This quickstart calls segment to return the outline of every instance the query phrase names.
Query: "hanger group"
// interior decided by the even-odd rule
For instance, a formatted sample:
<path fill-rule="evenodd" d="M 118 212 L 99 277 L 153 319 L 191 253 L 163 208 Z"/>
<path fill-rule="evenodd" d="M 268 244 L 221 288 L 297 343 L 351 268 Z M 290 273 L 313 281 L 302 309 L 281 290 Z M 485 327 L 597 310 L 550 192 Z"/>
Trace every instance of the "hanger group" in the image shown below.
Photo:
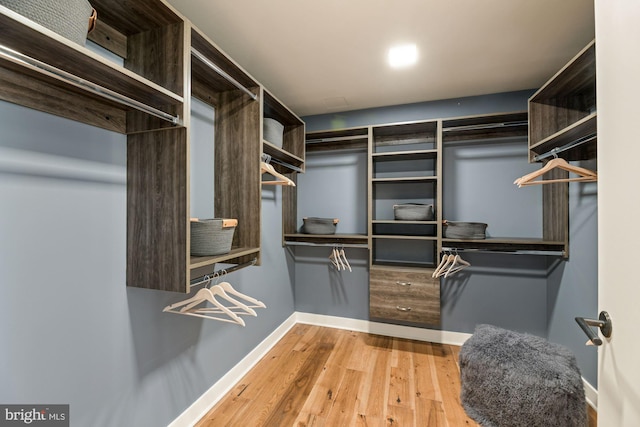
<path fill-rule="evenodd" d="M 225 281 L 217 283 L 210 287 L 206 286 L 212 282 L 210 276 L 205 276 L 205 286 L 201 289 L 193 296 L 182 301 L 177 302 L 165 307 L 162 312 L 173 313 L 216 320 L 224 322 L 235 323 L 245 327 L 245 321 L 239 316 L 243 315 L 258 316 L 253 308 L 266 308 L 265 304 L 234 289 L 230 283 Z M 246 301 L 246 303 L 240 301 L 236 298 Z M 221 299 L 227 303 L 224 305 Z M 215 276 L 219 277 L 216 272 Z"/>
<path fill-rule="evenodd" d="M 275 178 L 275 180 L 263 180 L 262 183 L 264 185 L 280 185 L 295 186 L 294 181 L 284 175 L 279 173 L 275 169 L 269 162 L 271 161 L 271 156 L 266 154 L 262 154 L 261 161 L 261 174 L 267 173 Z"/>
<path fill-rule="evenodd" d="M 351 273 L 352 269 L 347 258 L 343 247 L 337 248 L 339 247 L 334 247 L 329 257 L 330 260 L 334 267 L 339 271 L 348 269 Z"/>
<path fill-rule="evenodd" d="M 443 255 L 440 264 L 436 268 L 432 274 L 432 277 L 437 278 L 444 276 L 446 278 L 472 265 L 465 260 L 455 251 L 454 252 L 448 251 L 443 251 Z"/>
<path fill-rule="evenodd" d="M 571 165 L 566 160 L 556 157 L 549 161 L 540 169 L 517 179 L 513 182 L 519 187 L 533 185 L 554 183 L 561 182 L 593 182 L 597 181 L 597 173 L 588 169 Z M 536 179 L 553 169 L 561 169 L 578 175 L 578 177 L 572 178 L 551 179 L 545 180 L 544 179 L 538 180 Z"/>

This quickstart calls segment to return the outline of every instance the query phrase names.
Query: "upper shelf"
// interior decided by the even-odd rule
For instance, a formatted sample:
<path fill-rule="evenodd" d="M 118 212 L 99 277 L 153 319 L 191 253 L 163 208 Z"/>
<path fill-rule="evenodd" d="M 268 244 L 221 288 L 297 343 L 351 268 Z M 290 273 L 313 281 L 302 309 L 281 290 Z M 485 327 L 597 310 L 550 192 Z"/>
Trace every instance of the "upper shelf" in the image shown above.
<path fill-rule="evenodd" d="M 0 65 L 3 69 L 2 78 L 4 82 L 2 93 L 3 99 L 91 124 L 124 133 L 135 130 L 126 126 L 126 113 L 133 110 L 130 105 L 126 105 L 116 99 L 107 99 L 96 91 L 88 91 L 88 87 L 98 86 L 123 97 L 175 116 L 179 115 L 184 101 L 182 94 L 183 82 L 179 76 L 181 72 L 180 66 L 173 70 L 176 78 L 169 78 L 161 73 L 146 70 L 138 64 L 145 61 L 132 54 L 123 67 L 82 46 L 71 41 L 7 8 L 0 6 L 0 45 L 27 57 L 35 61 L 29 63 L 4 56 L 0 61 Z M 178 23 L 162 28 L 168 32 L 163 37 L 176 40 L 182 24 Z M 100 15 L 102 2 L 96 2 L 95 6 Z M 153 81 L 147 77 L 152 75 L 161 76 Z M 92 110 L 82 113 L 82 108 Z M 175 21 L 180 20 L 174 15 Z"/>
<path fill-rule="evenodd" d="M 597 134 L 595 40 L 584 48 L 534 94 L 529 100 L 529 137 L 530 161 L 537 161 L 537 156 L 553 153 L 567 160 L 584 160 L 596 157 L 597 138 L 589 138 Z M 580 142 L 579 146 L 574 147 L 573 142 Z"/>
<path fill-rule="evenodd" d="M 460 250 L 483 251 L 510 253 L 525 253 L 536 254 L 534 253 L 553 255 L 565 255 L 565 242 L 555 241 L 550 241 L 534 238 L 490 238 L 478 240 L 471 240 L 442 238 L 442 246 L 453 248 Z"/>
<path fill-rule="evenodd" d="M 306 134 L 306 148 L 307 152 L 331 151 L 335 150 L 354 149 L 362 149 L 366 150 L 368 147 L 369 132 L 367 127 L 358 127 L 338 130 L 320 131 L 310 132 Z"/>
<path fill-rule="evenodd" d="M 528 128 L 528 117 L 527 112 L 486 115 L 444 120 L 442 126 L 443 142 L 481 140 L 485 141 L 491 139 L 499 138 L 526 137 Z"/>
<path fill-rule="evenodd" d="M 284 126 L 282 142 L 282 147 L 278 147 L 263 140 L 263 152 L 270 155 L 277 162 L 274 166 L 280 173 L 299 172 L 304 172 L 305 146 L 305 124 L 301 119 L 267 90 L 263 88 L 263 112 L 264 118 L 269 118 L 275 120 Z"/>
<path fill-rule="evenodd" d="M 306 234 L 296 233 L 294 234 L 284 234 L 284 240 L 286 245 L 320 245 L 322 246 L 345 245 L 361 247 L 368 247 L 368 236 L 361 234 L 332 234 L 328 235 Z"/>

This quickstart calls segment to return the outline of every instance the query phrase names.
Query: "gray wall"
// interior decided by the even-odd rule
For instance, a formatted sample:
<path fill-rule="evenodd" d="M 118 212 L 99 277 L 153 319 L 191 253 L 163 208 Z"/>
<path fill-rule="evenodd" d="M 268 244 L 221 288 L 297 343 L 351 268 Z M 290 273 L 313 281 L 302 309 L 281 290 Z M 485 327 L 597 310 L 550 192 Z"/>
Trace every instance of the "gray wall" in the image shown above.
<path fill-rule="evenodd" d="M 247 327 L 161 312 L 164 306 L 185 298 L 181 294 L 126 287 L 126 137 L 0 101 L 0 342 L 0 403 L 70 403 L 72 426 L 166 426 L 294 312 L 293 266 L 281 244 L 281 189 L 273 188 L 263 191 L 262 266 L 245 269 L 229 275 L 228 280 L 236 289 L 263 301 L 268 308 L 258 310 L 258 318 L 246 317 Z"/>
<path fill-rule="evenodd" d="M 595 350 L 584 346 L 585 336 L 572 319 L 577 315 L 596 315 L 597 299 L 597 198 L 594 184 L 576 184 L 571 186 L 570 211 L 571 235 L 571 258 L 566 262 L 553 257 L 497 254 L 464 254 L 473 266 L 451 278 L 443 280 L 441 290 L 442 330 L 472 333 L 478 323 L 489 323 L 515 330 L 535 334 L 569 347 L 577 356 L 583 376 L 593 385 L 597 386 L 597 356 Z M 481 146 L 462 144 L 444 145 L 444 216 L 451 220 L 485 222 L 489 224 L 488 234 L 495 237 L 542 237 L 541 188 L 536 186 L 519 189 L 512 183 L 515 179 L 537 168 L 527 163 L 526 139 L 502 144 L 488 144 Z M 531 90 L 481 96 L 304 117 L 308 131 L 457 116 L 525 110 Z M 368 279 L 365 273 L 342 273 L 342 282 L 349 283 L 349 304 L 331 300 L 337 288 L 326 258 L 328 251 L 297 248 L 296 253 L 296 310 L 322 314 L 339 312 L 341 316 L 368 319 L 368 287 L 359 281 Z M 317 185 L 336 188 L 341 184 L 327 176 L 314 174 L 300 179 L 299 193 L 312 193 Z M 356 212 L 360 215 L 362 207 L 359 197 L 352 200 L 341 198 L 341 213 Z M 299 200 L 299 209 L 319 208 L 325 199 L 309 199 Z M 366 177 L 358 167 L 351 171 L 353 179 L 366 183 Z M 594 164 L 585 166 L 595 169 Z"/>

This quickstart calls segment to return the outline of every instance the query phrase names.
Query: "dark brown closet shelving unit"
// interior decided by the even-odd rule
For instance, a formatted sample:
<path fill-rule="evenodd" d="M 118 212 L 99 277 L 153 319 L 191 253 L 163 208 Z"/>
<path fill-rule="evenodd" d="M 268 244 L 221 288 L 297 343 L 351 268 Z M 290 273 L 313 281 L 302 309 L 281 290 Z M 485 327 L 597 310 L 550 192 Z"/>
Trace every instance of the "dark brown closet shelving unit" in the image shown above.
<path fill-rule="evenodd" d="M 507 113 L 475 116 L 447 119 L 443 120 L 442 125 L 443 144 L 461 142 L 466 141 L 472 143 L 476 141 L 480 142 L 508 140 L 515 138 L 527 138 L 529 125 L 527 112 Z M 482 240 L 442 239 L 442 247 L 452 247 L 463 250 L 472 250 L 511 253 L 516 252 L 527 252 L 532 254 L 551 255 L 566 254 L 567 249 L 564 238 L 560 238 L 556 235 L 552 236 L 548 231 L 549 226 L 562 227 L 563 223 L 558 224 L 558 217 L 551 221 L 546 219 L 554 215 L 556 205 L 543 197 L 543 238 L 535 238 L 490 237 Z"/>
<path fill-rule="evenodd" d="M 97 27 L 89 36 L 89 40 L 120 57 L 123 65 L 117 64 L 87 48 L 74 43 L 0 5 L 0 44 L 7 49 L 0 48 L 0 99 L 41 111 L 127 135 L 127 286 L 189 293 L 191 279 L 213 270 L 215 262 L 242 263 L 260 259 L 260 219 L 261 197 L 260 157 L 262 150 L 262 111 L 288 111 L 255 80 L 164 0 L 141 0 L 134 2 L 111 0 L 91 0 L 98 13 Z M 215 180 L 215 213 L 217 217 L 238 218 L 231 253 L 213 257 L 190 257 L 189 183 L 190 115 L 191 95 L 215 108 Z M 304 124 L 298 120 L 293 126 L 289 122 L 285 148 L 279 155 L 304 166 Z M 211 63 L 243 88 L 239 88 L 205 62 Z"/>
<path fill-rule="evenodd" d="M 297 189 L 292 187 L 284 187 L 283 192 L 283 245 L 294 245 L 298 244 L 313 245 L 346 245 L 362 247 L 368 247 L 368 236 L 364 234 L 346 234 L 316 235 L 299 233 L 300 224 L 297 223 Z M 369 127 L 359 127 L 346 129 L 310 132 L 306 133 L 305 153 L 343 150 L 367 150 L 369 135 Z"/>
<path fill-rule="evenodd" d="M 595 40 L 593 40 L 542 86 L 529 100 L 529 162 L 548 160 L 555 155 L 569 161 L 575 161 L 593 159 L 597 158 L 597 130 Z M 545 240 L 562 242 L 564 257 L 569 257 L 569 183 L 544 184 L 543 195 L 544 214 L 543 219 L 543 236 Z M 561 178 L 568 178 L 568 172 L 560 170 L 554 170 L 544 175 L 544 179 Z"/>

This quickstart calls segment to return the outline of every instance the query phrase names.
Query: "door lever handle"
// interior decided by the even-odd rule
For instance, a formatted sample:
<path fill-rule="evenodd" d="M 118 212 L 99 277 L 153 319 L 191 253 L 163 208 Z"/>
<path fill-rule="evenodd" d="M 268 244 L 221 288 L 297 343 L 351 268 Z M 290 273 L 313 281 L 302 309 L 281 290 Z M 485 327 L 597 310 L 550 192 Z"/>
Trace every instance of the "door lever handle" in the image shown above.
<path fill-rule="evenodd" d="M 612 333 L 612 324 L 610 316 L 606 311 L 601 311 L 598 320 L 581 317 L 576 317 L 575 320 L 588 337 L 591 342 L 592 343 L 597 346 L 602 345 L 602 341 L 590 326 L 597 326 L 604 337 L 609 338 Z"/>

